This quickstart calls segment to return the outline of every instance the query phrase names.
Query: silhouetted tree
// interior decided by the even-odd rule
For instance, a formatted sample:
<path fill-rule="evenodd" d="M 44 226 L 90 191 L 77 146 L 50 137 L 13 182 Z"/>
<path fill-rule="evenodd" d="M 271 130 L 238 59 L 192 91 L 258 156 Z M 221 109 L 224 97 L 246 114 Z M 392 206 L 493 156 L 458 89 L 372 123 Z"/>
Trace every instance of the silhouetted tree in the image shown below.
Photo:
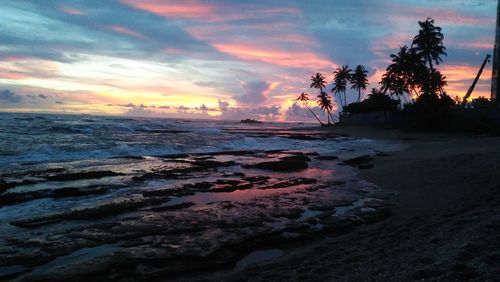
<path fill-rule="evenodd" d="M 330 97 L 327 93 L 322 91 L 317 97 L 318 97 L 318 104 L 322 110 L 324 110 L 326 113 L 328 121 L 328 125 L 331 125 L 330 118 L 331 113 L 333 109 L 333 105 Z"/>
<path fill-rule="evenodd" d="M 368 81 L 367 76 L 368 72 L 364 66 L 360 65 L 358 65 L 354 71 L 351 78 L 351 84 L 352 84 L 351 88 L 357 90 L 358 92 L 358 97 L 357 102 L 359 103 L 361 99 L 361 90 L 365 91 L 366 90 L 368 85 Z"/>
<path fill-rule="evenodd" d="M 426 80 L 422 82 L 422 93 L 427 94 L 441 95 L 445 94 L 445 90 L 444 89 L 447 85 L 447 84 L 446 78 L 440 71 L 432 69 L 428 75 Z"/>
<path fill-rule="evenodd" d="M 350 84 L 352 72 L 348 65 L 344 65 L 341 67 L 337 67 L 335 71 L 333 72 L 334 76 L 334 80 L 333 85 L 334 85 L 331 91 L 336 94 L 338 94 L 341 104 L 342 108 L 346 106 L 347 101 L 346 100 L 346 89 L 349 82 Z M 341 94 L 343 94 L 344 98 L 344 102 L 342 102 Z"/>
<path fill-rule="evenodd" d="M 425 58 L 429 64 L 429 68 L 433 71 L 433 61 L 438 65 L 442 60 L 441 55 L 447 56 L 446 49 L 443 44 L 444 36 L 441 31 L 441 27 L 434 26 L 434 21 L 432 18 L 428 18 L 424 21 L 419 21 L 418 23 L 420 27 L 419 33 L 415 36 L 413 40 L 412 47 L 416 50 L 418 54 Z"/>
<path fill-rule="evenodd" d="M 400 92 L 408 94 L 413 101 L 415 96 L 418 97 L 421 90 L 422 81 L 427 81 L 429 71 L 424 62 L 421 56 L 417 55 L 415 50 L 410 49 L 406 46 L 402 46 L 397 54 L 392 54 L 390 55 L 392 63 L 386 69 L 386 81 L 383 81 L 383 89 L 388 89 L 388 82 L 397 82 L 397 87 L 393 86 L 392 88 L 397 88 L 400 95 Z M 392 80 L 387 80 L 389 77 Z"/>
<path fill-rule="evenodd" d="M 315 75 L 311 76 L 311 81 L 310 88 L 320 89 L 320 93 L 323 92 L 323 89 L 326 85 L 327 84 L 325 76 L 318 72 Z"/>
<path fill-rule="evenodd" d="M 318 121 L 321 125 L 323 125 L 322 121 L 319 118 L 309 107 L 308 105 L 308 101 L 310 100 L 307 93 L 303 92 L 297 97 L 296 101 L 300 101 L 313 115 Z"/>
<path fill-rule="evenodd" d="M 381 87 L 381 92 L 385 95 L 388 91 L 391 96 L 396 96 L 397 100 L 401 101 L 400 97 L 402 96 L 405 101 L 406 102 L 407 102 L 406 97 L 403 95 L 408 92 L 408 88 L 407 88 L 405 80 L 400 76 L 394 73 L 390 72 L 387 72 L 383 74 L 381 82 L 380 81 Z"/>

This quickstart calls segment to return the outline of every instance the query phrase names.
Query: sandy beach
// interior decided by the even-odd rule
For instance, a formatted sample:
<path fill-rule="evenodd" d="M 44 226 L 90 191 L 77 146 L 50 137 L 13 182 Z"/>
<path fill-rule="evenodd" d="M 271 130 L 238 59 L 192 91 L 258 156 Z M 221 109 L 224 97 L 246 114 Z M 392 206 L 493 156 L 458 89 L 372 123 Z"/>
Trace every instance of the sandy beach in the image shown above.
<path fill-rule="evenodd" d="M 392 200 L 392 216 L 373 224 L 361 226 L 346 234 L 334 236 L 326 235 L 289 250 L 281 257 L 268 264 L 249 268 L 239 273 L 213 279 L 239 281 L 394 281 L 429 280 L 450 281 L 461 280 L 494 281 L 500 277 L 500 201 L 499 178 L 500 138 L 488 136 L 408 133 L 397 131 L 356 128 L 336 128 L 336 132 L 358 137 L 399 140 L 406 145 L 406 149 L 387 156 L 375 158 L 374 169 L 360 171 L 360 176 L 397 195 Z"/>

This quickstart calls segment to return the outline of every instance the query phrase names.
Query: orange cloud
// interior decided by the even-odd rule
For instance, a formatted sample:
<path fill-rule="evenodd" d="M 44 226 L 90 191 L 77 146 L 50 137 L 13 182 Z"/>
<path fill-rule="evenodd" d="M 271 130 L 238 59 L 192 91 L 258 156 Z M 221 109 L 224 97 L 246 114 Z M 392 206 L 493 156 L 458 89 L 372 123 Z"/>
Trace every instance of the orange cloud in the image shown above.
<path fill-rule="evenodd" d="M 328 59 L 320 57 L 319 55 L 312 52 L 290 51 L 285 50 L 271 49 L 243 44 L 234 44 L 216 43 L 212 45 L 219 51 L 228 54 L 242 60 L 262 62 L 281 66 L 301 68 L 332 68 L 336 65 L 328 60 Z"/>
<path fill-rule="evenodd" d="M 61 6 L 60 5 L 59 10 L 67 14 L 73 15 L 77 15 L 79 16 L 87 14 L 81 10 L 79 10 L 75 8 L 68 6 Z"/>
<path fill-rule="evenodd" d="M 132 30 L 128 28 L 121 26 L 109 26 L 108 29 L 114 32 L 124 34 L 135 37 L 141 38 L 145 38 L 146 37 L 142 34 L 138 32 Z"/>

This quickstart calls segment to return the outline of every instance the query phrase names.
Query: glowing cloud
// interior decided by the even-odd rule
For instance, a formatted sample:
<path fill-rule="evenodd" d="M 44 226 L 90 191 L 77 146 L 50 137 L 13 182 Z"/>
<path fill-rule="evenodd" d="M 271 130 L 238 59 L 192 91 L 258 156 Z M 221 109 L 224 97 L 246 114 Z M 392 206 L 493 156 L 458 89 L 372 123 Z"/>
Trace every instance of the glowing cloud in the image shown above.
<path fill-rule="evenodd" d="M 333 68 L 335 64 L 315 53 L 311 52 L 289 51 L 285 50 L 271 49 L 258 46 L 254 46 L 241 44 L 232 44 L 216 43 L 212 45 L 219 51 L 230 55 L 240 59 L 251 61 L 257 61 L 282 66 L 289 67 L 313 69 L 315 68 L 319 69 L 324 68 Z"/>

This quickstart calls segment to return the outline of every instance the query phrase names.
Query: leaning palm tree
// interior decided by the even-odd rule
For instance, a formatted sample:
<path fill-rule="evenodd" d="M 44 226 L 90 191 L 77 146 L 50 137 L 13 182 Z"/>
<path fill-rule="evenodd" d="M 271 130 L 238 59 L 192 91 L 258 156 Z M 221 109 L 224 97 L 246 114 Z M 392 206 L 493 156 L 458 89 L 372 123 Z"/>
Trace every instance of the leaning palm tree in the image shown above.
<path fill-rule="evenodd" d="M 333 105 L 330 97 L 327 93 L 322 91 L 317 97 L 318 97 L 318 104 L 322 110 L 324 110 L 326 113 L 328 121 L 328 125 L 331 125 L 330 119 L 331 113 L 333 110 Z"/>
<path fill-rule="evenodd" d="M 368 85 L 368 81 L 367 76 L 368 72 L 364 66 L 360 65 L 358 65 L 354 71 L 354 72 L 351 79 L 352 89 L 356 89 L 358 92 L 358 97 L 357 102 L 359 103 L 361 99 L 361 90 L 365 91 L 366 90 Z"/>
<path fill-rule="evenodd" d="M 351 78 L 351 74 L 352 70 L 351 69 L 350 70 L 348 65 L 344 65 L 341 67 L 337 67 L 335 71 L 333 72 L 334 76 L 334 83 L 333 81 L 334 86 L 331 91 L 339 96 L 339 98 L 342 108 L 344 108 L 347 104 L 346 95 L 345 91 L 346 93 L 347 84 L 350 82 Z M 344 98 L 344 102 L 342 102 L 342 99 L 341 94 L 343 94 Z"/>
<path fill-rule="evenodd" d="M 312 111 L 308 105 L 308 101 L 310 100 L 307 93 L 303 92 L 297 97 L 296 101 L 300 101 L 312 114 L 318 121 L 322 126 L 324 125 L 317 115 Z"/>
<path fill-rule="evenodd" d="M 428 18 L 424 21 L 419 21 L 420 29 L 418 35 L 415 36 L 413 40 L 412 46 L 417 52 L 421 56 L 425 58 L 429 64 L 429 67 L 432 71 L 433 67 L 433 61 L 438 65 L 442 60 L 441 55 L 447 56 L 446 49 L 443 44 L 444 36 L 442 32 L 441 33 L 441 28 L 434 25 L 434 21 L 432 18 Z"/>

